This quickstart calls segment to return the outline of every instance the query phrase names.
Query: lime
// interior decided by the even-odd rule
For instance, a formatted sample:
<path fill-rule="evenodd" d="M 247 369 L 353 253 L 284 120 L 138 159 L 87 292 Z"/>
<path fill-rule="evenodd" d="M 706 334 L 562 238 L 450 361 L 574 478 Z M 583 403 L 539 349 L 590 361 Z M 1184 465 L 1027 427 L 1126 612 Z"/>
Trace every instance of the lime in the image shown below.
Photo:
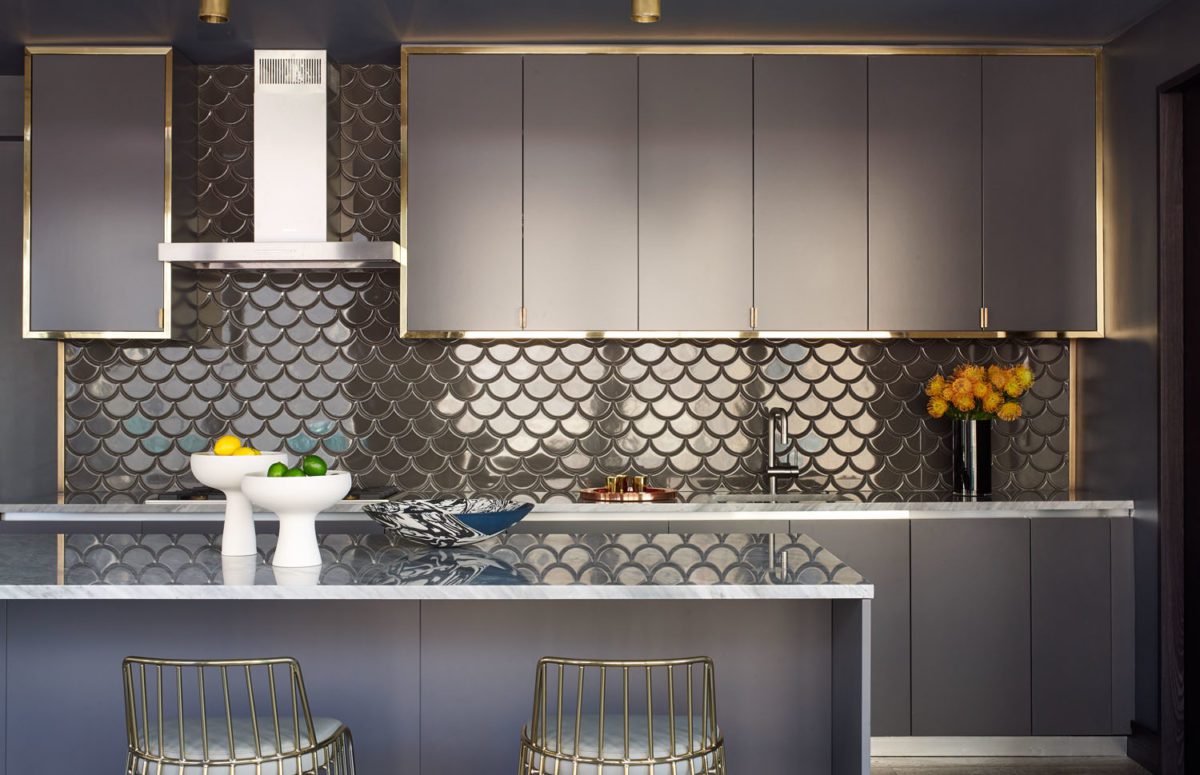
<path fill-rule="evenodd" d="M 213 453 L 220 456 L 227 456 L 232 455 L 242 447 L 239 437 L 228 435 L 224 435 L 215 442 L 213 448 Z"/>
<path fill-rule="evenodd" d="M 280 462 L 276 462 L 270 466 L 267 473 L 269 477 L 280 477 L 284 476 L 288 469 L 287 464 Z"/>
<path fill-rule="evenodd" d="M 305 475 L 310 476 L 324 476 L 327 471 L 327 465 L 323 459 L 315 455 L 308 455 L 302 461 L 301 466 Z"/>
<path fill-rule="evenodd" d="M 299 468 L 290 468 L 281 475 L 284 477 L 298 477 L 305 476 L 304 472 Z"/>

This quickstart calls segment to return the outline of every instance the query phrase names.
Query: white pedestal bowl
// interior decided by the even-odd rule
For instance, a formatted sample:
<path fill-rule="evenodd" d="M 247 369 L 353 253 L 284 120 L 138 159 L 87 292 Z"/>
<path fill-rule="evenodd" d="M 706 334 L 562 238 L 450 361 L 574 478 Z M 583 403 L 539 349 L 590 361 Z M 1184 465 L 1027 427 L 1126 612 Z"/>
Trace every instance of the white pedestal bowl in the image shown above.
<path fill-rule="evenodd" d="M 221 553 L 227 556 L 244 556 L 257 554 L 255 530 L 251 505 L 241 490 L 242 481 L 250 473 L 265 473 L 273 463 L 287 463 L 287 454 L 280 452 L 263 452 L 259 455 L 219 456 L 209 452 L 191 454 L 190 461 L 192 473 L 201 484 L 222 491 L 227 499 Z"/>
<path fill-rule="evenodd" d="M 341 501 L 349 491 L 351 484 L 351 475 L 344 471 L 328 471 L 324 476 L 288 477 L 271 477 L 258 473 L 249 475 L 243 480 L 242 489 L 246 496 L 254 503 L 275 513 L 279 519 L 279 538 L 271 564 L 281 567 L 308 567 L 322 564 L 315 531 L 316 516 L 324 509 Z"/>

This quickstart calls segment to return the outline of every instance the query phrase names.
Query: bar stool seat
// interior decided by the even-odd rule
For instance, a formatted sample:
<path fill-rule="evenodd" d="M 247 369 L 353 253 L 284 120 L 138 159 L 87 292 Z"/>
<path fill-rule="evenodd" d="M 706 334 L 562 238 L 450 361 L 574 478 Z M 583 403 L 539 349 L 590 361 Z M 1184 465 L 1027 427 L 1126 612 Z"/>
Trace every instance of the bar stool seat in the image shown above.
<path fill-rule="evenodd" d="M 694 723 L 689 739 L 688 718 L 675 718 L 675 734 L 673 739 L 670 732 L 670 716 L 658 713 L 651 718 L 654 736 L 653 747 L 649 737 L 651 725 L 644 714 L 629 715 L 628 752 L 625 748 L 624 716 L 617 714 L 606 714 L 604 728 L 604 745 L 599 744 L 599 715 L 583 714 L 580 718 L 579 747 L 575 747 L 575 731 L 572 722 L 565 722 L 561 740 L 557 736 L 556 720 L 550 719 L 547 725 L 547 738 L 554 741 L 557 750 L 581 757 L 594 758 L 601 761 L 622 759 L 655 761 L 649 766 L 631 767 L 631 773 L 659 775 L 687 775 L 716 772 L 716 752 L 694 753 L 706 749 L 702 730 Z M 565 757 L 559 767 L 560 772 L 581 775 L 607 775 L 622 772 L 621 767 L 611 763 L 605 772 L 602 764 L 582 763 L 573 770 L 570 757 Z M 548 754 L 543 770 L 554 774 L 554 754 Z"/>
<path fill-rule="evenodd" d="M 161 753 L 163 760 L 196 762 L 192 764 L 163 764 L 162 775 L 208 775 L 215 770 L 223 775 L 229 768 L 205 765 L 206 760 L 228 761 L 247 760 L 261 757 L 265 761 L 259 771 L 253 763 L 234 764 L 229 775 L 300 775 L 329 765 L 334 754 L 335 742 L 346 726 L 335 718 L 313 717 L 315 744 L 301 724 L 298 746 L 295 731 L 281 722 L 278 744 L 274 735 L 274 718 L 268 716 L 232 718 L 228 725 L 225 717 L 210 716 L 207 721 L 208 748 L 203 745 L 204 727 L 198 719 L 186 719 L 184 727 L 184 751 L 181 757 L 177 728 L 165 725 Z M 158 731 L 155 723 L 151 722 L 148 728 L 151 739 L 157 739 Z M 294 756 L 289 752 L 312 749 L 311 753 Z M 229 733 L 232 728 L 233 748 L 230 747 Z M 256 750 L 256 738 L 262 750 Z M 274 762 L 270 759 L 277 756 L 282 757 Z M 157 775 L 157 768 L 150 771 Z"/>

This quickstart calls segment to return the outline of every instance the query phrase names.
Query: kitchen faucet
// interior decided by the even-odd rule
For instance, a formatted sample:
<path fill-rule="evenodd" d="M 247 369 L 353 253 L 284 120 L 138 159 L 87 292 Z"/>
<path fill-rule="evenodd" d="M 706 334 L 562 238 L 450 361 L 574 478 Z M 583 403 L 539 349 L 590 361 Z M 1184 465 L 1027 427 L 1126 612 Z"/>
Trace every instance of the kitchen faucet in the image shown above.
<path fill-rule="evenodd" d="M 783 476 L 794 477 L 798 476 L 800 472 L 798 467 L 790 465 L 780 465 L 778 459 L 780 449 L 786 448 L 789 443 L 785 412 L 779 408 L 775 408 L 768 411 L 766 468 L 765 474 L 769 494 L 775 495 L 777 491 L 777 478 Z"/>

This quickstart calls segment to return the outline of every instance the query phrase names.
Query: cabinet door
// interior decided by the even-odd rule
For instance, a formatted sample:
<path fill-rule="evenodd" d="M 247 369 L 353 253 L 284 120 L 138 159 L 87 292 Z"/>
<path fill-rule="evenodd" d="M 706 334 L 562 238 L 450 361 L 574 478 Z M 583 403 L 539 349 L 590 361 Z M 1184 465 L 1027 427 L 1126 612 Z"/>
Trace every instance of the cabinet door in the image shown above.
<path fill-rule="evenodd" d="M 1111 734 L 1112 666 L 1110 527 L 1107 519 L 1033 519 L 1031 523 L 1032 605 L 1032 730 L 1034 735 L 1102 735 Z"/>
<path fill-rule="evenodd" d="M 869 328 L 887 331 L 951 331 L 979 329 L 982 299 L 981 226 L 980 58 L 973 56 L 878 56 L 869 60 Z"/>
<path fill-rule="evenodd" d="M 983 78 L 984 298 L 991 329 L 1021 331 L 1079 331 L 1097 328 L 1097 289 L 1095 60 L 1091 57 L 1046 56 L 984 57 Z"/>
<path fill-rule="evenodd" d="M 539 55 L 524 58 L 524 292 L 530 330 L 631 331 L 637 330 L 637 58 L 633 56 Z"/>
<path fill-rule="evenodd" d="M 520 326 L 522 257 L 521 204 L 522 57 L 514 55 L 447 55 L 427 54 L 408 57 L 407 203 L 408 329 L 415 331 L 517 330 Z"/>
<path fill-rule="evenodd" d="M 906 736 L 911 734 L 910 717 L 910 655 L 909 521 L 905 520 L 853 520 L 793 521 L 791 530 L 806 533 L 861 574 L 875 586 L 875 597 L 872 603 L 871 730 L 875 736 Z"/>
<path fill-rule="evenodd" d="M 659 55 L 639 57 L 639 328 L 654 331 L 747 330 L 752 303 L 753 245 L 752 79 L 751 57 L 731 55 Z"/>
<path fill-rule="evenodd" d="M 157 245 L 170 237 L 166 227 L 166 58 L 163 54 L 115 55 L 48 53 L 29 57 L 31 81 L 29 191 L 29 294 L 25 330 L 30 336 L 93 335 L 163 335 L 169 269 L 157 260 Z"/>
<path fill-rule="evenodd" d="M 758 327 L 764 330 L 859 330 L 867 328 L 867 58 L 851 56 L 757 56 L 754 61 L 754 298 L 758 313 Z"/>
<path fill-rule="evenodd" d="M 912 620 L 912 734 L 918 736 L 1015 736 L 1031 734 L 1030 557 L 1029 520 L 972 518 L 913 521 L 911 526 Z"/>

